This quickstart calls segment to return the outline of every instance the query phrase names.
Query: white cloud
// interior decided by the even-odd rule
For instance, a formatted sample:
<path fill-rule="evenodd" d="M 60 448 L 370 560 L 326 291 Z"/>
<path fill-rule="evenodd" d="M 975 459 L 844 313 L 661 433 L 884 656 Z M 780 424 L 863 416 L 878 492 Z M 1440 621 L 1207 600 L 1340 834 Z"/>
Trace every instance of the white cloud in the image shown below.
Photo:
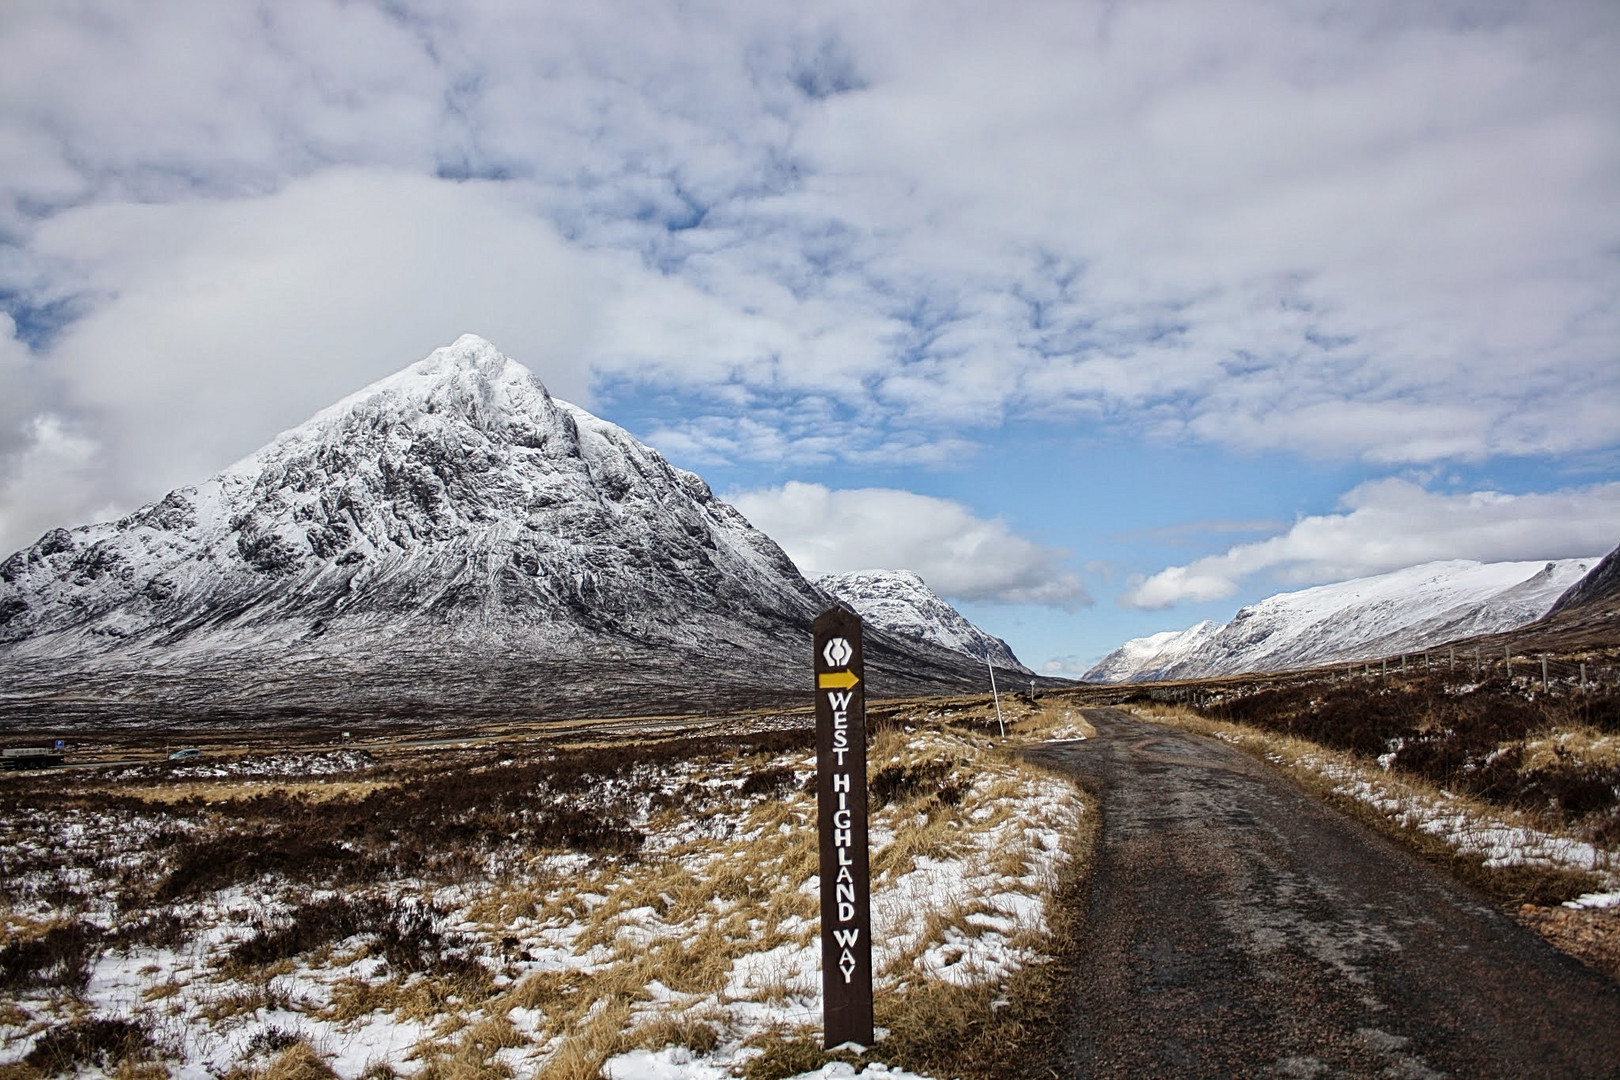
<path fill-rule="evenodd" d="M 1077 576 L 1065 567 L 1068 552 L 1045 547 L 1013 532 L 1002 519 L 982 519 L 957 502 L 898 490 L 875 488 L 832 490 L 818 484 L 790 482 L 780 487 L 746 492 L 727 497 L 751 522 L 775 539 L 808 576 L 872 569 L 911 569 L 942 595 L 957 600 L 1009 604 L 1035 604 L 1071 610 L 1091 602 Z"/>
<path fill-rule="evenodd" d="M 1620 213 L 1611 197 L 1620 156 L 1620 132 L 1607 120 L 1620 100 L 1620 78 L 1600 58 L 1616 41 L 1617 20 L 1589 5 L 1460 26 L 1376 4 L 1328 11 L 1250 3 L 1034 7 L 930 20 L 911 11 L 874 30 L 892 67 L 865 93 L 839 98 L 811 119 L 800 145 L 837 183 L 841 211 L 867 227 L 896 232 L 901 250 L 954 299 L 951 325 L 926 363 L 890 376 L 916 401 L 919 382 L 946 408 L 975 400 L 1111 416 L 1128 425 L 1250 449 L 1283 449 L 1383 461 L 1427 461 L 1611 445 L 1620 423 L 1620 267 L 1609 253 L 1620 238 Z"/>
<path fill-rule="evenodd" d="M 1283 534 L 1231 547 L 1225 552 L 1134 580 L 1120 602 L 1133 607 L 1157 610 L 1182 601 L 1210 601 L 1233 595 L 1245 579 L 1263 574 L 1293 585 L 1344 580 L 1444 559 L 1471 559 L 1485 562 L 1586 557 L 1605 554 L 1620 544 L 1620 482 L 1542 494 L 1511 495 L 1488 491 L 1459 494 L 1437 494 L 1407 480 L 1388 479 L 1360 485 L 1342 497 L 1343 513 L 1303 517 Z"/>
<path fill-rule="evenodd" d="M 6 5 L 0 14 L 0 292 L 37 344 L 36 316 L 86 282 L 96 292 L 48 356 L 63 395 L 48 405 L 95 436 L 144 490 L 185 478 L 236 431 L 235 449 L 467 329 L 482 333 L 578 398 L 590 377 L 671 392 L 668 442 L 732 460 L 854 460 L 902 446 L 905 461 L 944 460 L 1009 417 L 1077 418 L 1163 439 L 1400 464 L 1611 448 L 1620 429 L 1620 126 L 1620 11 L 1611 4 L 1524 5 L 1480 13 L 1387 0 L 1351 5 L 1192 0 L 1140 3 L 721 5 L 415 0 L 387 5 L 291 0 L 264 8 L 181 0 L 147 11 L 104 2 Z M 205 393 L 172 377 L 178 370 L 210 371 L 212 401 L 184 415 L 190 447 L 157 448 L 130 415 Z M 459 186 L 430 180 L 436 174 L 491 178 Z"/>
<path fill-rule="evenodd" d="M 583 396 L 587 377 L 581 361 L 606 290 L 592 264 L 498 185 L 439 181 L 395 173 L 340 168 L 289 184 L 275 194 L 243 199 L 100 205 L 62 213 L 38 229 L 33 248 L 56 268 L 58 282 L 73 283 L 93 298 L 91 312 L 71 324 L 32 366 L 38 393 L 102 444 L 110 468 L 80 493 L 82 509 L 109 500 L 128 503 L 201 479 L 343 395 L 404 366 L 467 331 L 482 334 L 528 365 L 563 397 Z"/>
<path fill-rule="evenodd" d="M 55 415 L 43 414 L 33 419 L 22 433 L 25 442 L 4 457 L 4 471 L 0 475 L 0 550 L 7 554 L 32 542 L 51 528 L 110 518 L 116 513 L 116 507 L 87 505 L 83 493 L 95 489 L 97 476 L 106 464 L 99 446 Z"/>

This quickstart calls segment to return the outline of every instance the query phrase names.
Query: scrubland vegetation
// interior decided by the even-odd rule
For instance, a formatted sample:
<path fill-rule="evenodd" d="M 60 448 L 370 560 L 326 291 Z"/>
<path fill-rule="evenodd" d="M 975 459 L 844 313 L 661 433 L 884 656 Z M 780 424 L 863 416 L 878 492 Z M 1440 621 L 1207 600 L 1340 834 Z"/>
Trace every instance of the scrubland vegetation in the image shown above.
<path fill-rule="evenodd" d="M 386 746 L 265 756 L 261 754 L 0 779 L 0 1078 L 26 1080 L 89 1069 L 125 1077 L 219 1074 L 237 1080 L 300 1080 L 318 1077 L 590 1077 L 628 1050 L 678 1045 L 745 1076 L 786 1076 L 822 1064 L 812 740 L 807 718 L 774 717 L 701 737 L 544 736 L 429 748 Z M 1015 1037 L 1044 1007 L 1053 927 L 1049 903 L 1083 842 L 1081 796 L 1069 785 L 1016 760 L 1008 745 L 1074 726 L 1065 710 L 1019 709 L 1006 744 L 982 701 L 874 709 L 870 762 L 878 1023 L 887 1030 L 878 1060 L 961 1075 L 1016 1075 Z"/>

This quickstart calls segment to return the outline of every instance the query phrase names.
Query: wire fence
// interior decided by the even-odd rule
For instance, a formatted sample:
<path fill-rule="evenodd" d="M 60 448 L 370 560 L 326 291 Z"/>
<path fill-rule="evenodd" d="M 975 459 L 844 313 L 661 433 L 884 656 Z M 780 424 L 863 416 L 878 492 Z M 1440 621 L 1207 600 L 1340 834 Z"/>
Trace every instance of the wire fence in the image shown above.
<path fill-rule="evenodd" d="M 1608 649 L 1584 659 L 1570 659 L 1532 650 L 1515 650 L 1511 644 L 1501 647 L 1449 646 L 1350 662 L 1344 661 L 1304 670 L 1217 677 L 1158 684 L 1124 685 L 1118 691 L 1160 703 L 1188 705 L 1199 709 L 1284 686 L 1357 683 L 1409 688 L 1461 695 L 1488 683 L 1528 697 L 1559 697 L 1611 694 L 1620 686 L 1620 653 Z"/>
<path fill-rule="evenodd" d="M 1476 683 L 1504 679 L 1516 688 L 1547 693 L 1595 690 L 1620 684 L 1620 665 L 1613 656 L 1576 661 L 1533 651 L 1515 651 L 1510 643 L 1500 649 L 1480 647 L 1446 647 L 1344 664 L 1337 669 L 1347 678 L 1394 680 L 1428 679 L 1439 675 L 1449 682 Z"/>

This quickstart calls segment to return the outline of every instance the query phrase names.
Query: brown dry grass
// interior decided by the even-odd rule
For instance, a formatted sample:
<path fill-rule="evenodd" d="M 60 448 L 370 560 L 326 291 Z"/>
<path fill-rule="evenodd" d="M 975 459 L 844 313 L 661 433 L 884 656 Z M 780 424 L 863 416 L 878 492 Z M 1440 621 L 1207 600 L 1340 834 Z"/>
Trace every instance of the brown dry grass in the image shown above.
<path fill-rule="evenodd" d="M 275 989 L 274 975 L 298 968 L 339 968 L 366 955 L 384 956 L 392 970 L 375 982 L 331 975 L 329 1003 L 310 1017 L 348 1029 L 378 1013 L 429 1024 L 435 1032 L 413 1052 L 425 1080 L 506 1077 L 500 1050 L 532 1043 L 550 1054 L 541 1076 L 595 1076 L 608 1055 L 674 1043 L 705 1053 L 719 1041 L 736 960 L 745 954 L 813 942 L 819 903 L 799 887 L 818 872 L 813 798 L 803 790 L 805 732 L 762 735 L 578 740 L 578 749 L 458 751 L 441 770 L 430 753 L 389 755 L 385 781 L 206 781 L 139 785 L 72 796 L 99 813 L 156 813 L 185 819 L 154 857 L 164 884 L 163 911 L 244 883 L 276 897 L 268 916 L 243 910 L 231 917 L 253 929 L 211 988 L 178 979 L 150 989 L 151 1000 L 186 999 L 205 1022 L 234 1026 L 259 1009 L 296 1006 Z M 940 727 L 952 750 L 933 738 L 919 748 L 897 727 L 875 729 L 874 755 L 899 767 L 890 802 L 879 811 L 893 836 L 879 874 L 903 873 L 920 857 L 948 858 L 966 851 L 967 808 L 1023 793 L 994 729 L 993 713 L 982 700 Z M 500 989 L 418 960 L 409 934 L 391 954 L 384 924 L 335 917 L 373 902 L 375 882 L 401 875 L 424 883 L 406 899 L 419 906 L 438 884 L 457 881 L 468 906 L 437 913 L 451 957 L 480 957 L 512 974 L 536 927 L 579 924 L 573 951 L 608 950 L 589 970 L 533 973 Z M 622 852 L 617 845 L 631 833 L 633 798 L 598 811 L 592 793 L 627 788 L 638 798 L 653 797 L 654 821 L 635 830 L 698 821 L 712 834 L 664 853 Z M 710 760 L 709 777 L 729 772 L 754 795 L 740 804 L 736 787 L 665 792 L 658 769 Z M 274 1080 L 326 1080 L 318 1052 L 291 1048 L 268 1067 L 244 1063 L 237 1080 L 266 1080 L 278 1065 L 289 1074 Z M 741 995 L 781 1006 L 797 966 L 785 966 L 781 980 L 764 971 Z M 931 923 L 933 935 L 983 933 L 968 902 Z M 561 879 L 535 862 L 537 851 L 585 851 L 590 861 Z M 929 1010 L 944 1010 L 919 972 L 906 985 L 918 991 L 910 1030 L 923 1031 Z M 994 853 L 997 870 L 1027 873 L 1026 853 L 1008 847 Z M 531 1038 L 511 1022 L 514 1008 L 537 1010 L 541 1027 Z M 1028 725 L 1036 710 L 1017 711 L 1008 700 L 1008 726 Z M 575 818 L 549 817 L 551 804 L 584 808 Z M 482 868 L 490 850 L 502 852 L 493 879 Z M 659 936 L 648 942 L 635 931 L 644 919 Z M 10 935 L 42 932 L 18 919 Z M 466 853 L 454 866 L 443 855 L 454 848 Z M 343 902 L 321 900 L 331 883 Z M 939 1047 L 961 1034 L 941 1031 Z"/>
<path fill-rule="evenodd" d="M 1519 921 L 1535 930 L 1556 947 L 1611 979 L 1620 982 L 1620 909 L 1573 909 L 1525 904 L 1517 912 Z"/>
<path fill-rule="evenodd" d="M 1521 768 L 1528 770 L 1545 769 L 1567 763 L 1580 767 L 1620 767 L 1620 736 L 1602 731 L 1589 725 L 1574 724 L 1558 728 L 1544 729 L 1534 733 L 1523 742 L 1523 757 Z M 1506 743 L 1500 746 L 1505 749 L 1516 744 Z"/>
<path fill-rule="evenodd" d="M 250 800 L 268 796 L 278 796 L 317 804 L 341 800 L 359 801 L 374 793 L 396 789 L 400 786 L 397 782 L 380 781 L 260 780 L 245 779 L 241 780 L 216 779 L 205 781 L 185 781 L 160 785 L 87 786 L 83 790 L 85 794 L 103 792 L 152 804 L 175 804 L 194 799 L 211 804 Z"/>
<path fill-rule="evenodd" d="M 1069 738 L 1075 737 L 1092 738 L 1096 736 L 1096 729 L 1085 718 L 1079 706 L 1060 700 L 1044 699 L 1020 718 L 1014 730 L 1020 738 L 1042 741 L 1058 737 Z"/>
<path fill-rule="evenodd" d="M 279 1053 L 263 1074 L 263 1080 L 337 1080 L 337 1074 L 307 1042 L 300 1040 Z"/>

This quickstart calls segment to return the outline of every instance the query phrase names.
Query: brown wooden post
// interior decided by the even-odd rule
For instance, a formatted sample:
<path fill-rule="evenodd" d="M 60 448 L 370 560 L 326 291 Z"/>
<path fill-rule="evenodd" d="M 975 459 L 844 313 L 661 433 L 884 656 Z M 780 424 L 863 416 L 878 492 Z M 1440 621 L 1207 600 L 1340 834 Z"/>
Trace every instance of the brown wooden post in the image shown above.
<path fill-rule="evenodd" d="M 821 934 L 825 1048 L 830 1049 L 852 1042 L 866 1048 L 874 1043 L 866 763 L 867 737 L 864 704 L 864 665 L 861 618 L 839 606 L 820 614 L 814 624 L 814 666 L 816 681 L 818 826 L 820 843 Z"/>

